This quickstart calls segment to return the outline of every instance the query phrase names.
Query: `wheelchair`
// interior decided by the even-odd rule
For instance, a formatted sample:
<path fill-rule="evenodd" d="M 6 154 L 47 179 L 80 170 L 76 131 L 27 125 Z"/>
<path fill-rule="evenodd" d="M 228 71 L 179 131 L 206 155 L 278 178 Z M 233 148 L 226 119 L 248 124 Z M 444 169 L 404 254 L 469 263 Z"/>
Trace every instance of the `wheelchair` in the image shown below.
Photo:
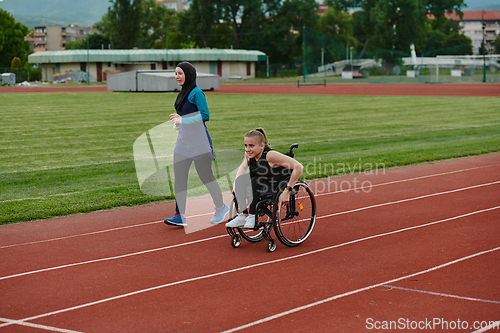
<path fill-rule="evenodd" d="M 297 181 L 290 195 L 290 199 L 288 203 L 280 205 L 279 200 L 281 193 L 285 190 L 288 178 L 281 182 L 274 193 L 267 193 L 261 197 L 256 207 L 255 220 L 255 227 L 251 229 L 227 227 L 227 231 L 231 238 L 231 244 L 234 248 L 238 248 L 242 242 L 242 238 L 251 243 L 267 240 L 267 251 L 274 252 L 277 246 L 277 242 L 271 235 L 272 230 L 274 230 L 275 235 L 282 244 L 289 247 L 294 247 L 303 243 L 310 235 L 314 227 L 316 219 L 316 205 L 314 195 L 309 186 L 301 180 Z M 229 208 L 229 217 L 228 222 L 235 218 L 240 211 L 234 192 Z M 293 149 L 298 147 L 298 144 L 292 144 L 286 155 L 294 157 Z"/>

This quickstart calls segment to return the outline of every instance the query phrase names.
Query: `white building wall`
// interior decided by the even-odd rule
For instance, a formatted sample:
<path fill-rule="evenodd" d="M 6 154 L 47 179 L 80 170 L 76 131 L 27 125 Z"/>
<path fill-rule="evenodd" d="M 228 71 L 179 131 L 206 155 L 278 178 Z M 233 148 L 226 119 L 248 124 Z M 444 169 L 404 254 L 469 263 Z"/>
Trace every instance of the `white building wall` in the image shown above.
<path fill-rule="evenodd" d="M 244 78 L 255 77 L 255 62 L 251 62 L 250 68 L 252 73 L 249 77 L 247 74 L 247 61 L 227 61 L 221 63 L 221 76 L 224 77 L 236 76 Z M 42 80 L 46 82 L 52 82 L 53 74 L 72 71 L 79 71 L 81 67 L 79 62 L 77 63 L 44 63 L 41 65 L 42 71 Z M 127 72 L 139 70 L 151 70 L 151 62 L 137 63 L 116 63 L 102 62 L 101 73 L 101 78 L 104 82 L 104 75 L 106 71 L 114 71 Z M 217 66 L 217 62 L 205 61 L 199 61 L 197 62 L 191 62 L 196 69 L 198 73 L 211 73 L 212 66 Z M 89 62 L 89 72 L 92 77 L 97 80 L 97 64 L 94 62 Z M 163 70 L 163 62 L 156 62 L 156 70 Z M 171 70 L 175 69 L 175 67 L 169 65 L 169 69 Z"/>

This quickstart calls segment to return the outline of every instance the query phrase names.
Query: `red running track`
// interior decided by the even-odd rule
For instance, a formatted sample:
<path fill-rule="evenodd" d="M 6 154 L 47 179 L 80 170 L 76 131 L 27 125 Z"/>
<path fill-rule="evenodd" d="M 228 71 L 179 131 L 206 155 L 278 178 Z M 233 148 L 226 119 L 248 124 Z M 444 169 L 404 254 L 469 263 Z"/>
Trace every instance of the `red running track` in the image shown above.
<path fill-rule="evenodd" d="M 248 94 L 305 94 L 328 95 L 369 95 L 392 96 L 494 96 L 500 96 L 500 84 L 387 84 L 351 83 L 353 84 L 327 84 L 326 86 L 318 85 L 300 85 L 300 89 L 297 85 L 291 84 L 224 84 L 212 93 Z M 103 92 L 107 91 L 107 86 L 55 87 L 27 87 L 14 86 L 10 87 L 0 87 L 0 93 L 4 93 L 63 92 Z"/>
<path fill-rule="evenodd" d="M 244 241 L 239 249 L 232 248 L 224 227 L 220 225 L 188 234 L 183 229 L 165 225 L 161 220 L 173 211 L 172 203 L 161 203 L 0 227 L 0 296 L 0 332 L 259 332 L 266 330 L 277 332 L 363 332 L 392 327 L 402 331 L 454 331 L 467 325 L 466 332 L 478 332 L 500 320 L 500 236 L 500 153 L 479 156 L 313 181 L 318 205 L 318 219 L 313 233 L 305 243 L 293 249 L 279 244 L 275 253 L 267 253 L 265 242 L 251 244 Z M 198 218 L 210 218 L 209 208 L 198 211 Z"/>

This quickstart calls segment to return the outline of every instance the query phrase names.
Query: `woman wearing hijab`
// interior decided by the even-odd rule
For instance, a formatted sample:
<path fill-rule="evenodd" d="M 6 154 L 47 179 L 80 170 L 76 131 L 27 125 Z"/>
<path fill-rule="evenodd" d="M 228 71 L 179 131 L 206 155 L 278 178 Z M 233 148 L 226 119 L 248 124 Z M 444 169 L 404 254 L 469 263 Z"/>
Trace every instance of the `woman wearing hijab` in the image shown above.
<path fill-rule="evenodd" d="M 211 138 L 205 123 L 210 117 L 205 95 L 196 84 L 196 69 L 188 62 L 182 62 L 177 65 L 175 72 L 175 78 L 181 88 L 174 105 L 177 112 L 169 116 L 174 125 L 174 129 L 179 131 L 174 151 L 174 161 L 176 212 L 173 217 L 164 219 L 164 223 L 181 226 L 186 226 L 185 210 L 186 206 L 188 173 L 191 165 L 194 161 L 197 173 L 211 195 L 215 206 L 215 213 L 210 223 L 219 223 L 223 221 L 229 209 L 223 201 L 221 190 L 212 172 L 212 162 L 214 158 Z"/>

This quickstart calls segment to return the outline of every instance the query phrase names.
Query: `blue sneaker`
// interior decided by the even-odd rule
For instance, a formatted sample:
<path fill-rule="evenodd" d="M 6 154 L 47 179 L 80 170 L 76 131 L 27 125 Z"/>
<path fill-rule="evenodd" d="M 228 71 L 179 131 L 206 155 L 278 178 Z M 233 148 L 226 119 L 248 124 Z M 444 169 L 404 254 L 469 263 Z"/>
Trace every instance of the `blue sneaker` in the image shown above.
<path fill-rule="evenodd" d="M 186 217 L 177 213 L 175 213 L 175 215 L 173 217 L 164 219 L 164 223 L 171 225 L 180 226 L 187 226 L 186 219 Z"/>
<path fill-rule="evenodd" d="M 225 218 L 225 217 L 228 213 L 229 209 L 229 207 L 224 203 L 222 208 L 215 208 L 215 212 L 213 217 L 210 222 L 213 224 L 217 224 L 223 222 Z"/>

